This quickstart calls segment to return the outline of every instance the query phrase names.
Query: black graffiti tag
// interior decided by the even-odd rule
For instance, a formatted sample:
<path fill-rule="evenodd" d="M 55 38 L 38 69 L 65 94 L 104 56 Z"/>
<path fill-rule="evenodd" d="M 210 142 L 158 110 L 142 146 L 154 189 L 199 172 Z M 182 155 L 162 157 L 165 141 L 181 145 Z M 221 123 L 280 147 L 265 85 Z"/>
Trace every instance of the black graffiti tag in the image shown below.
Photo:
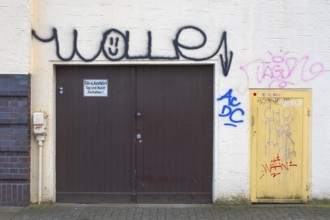
<path fill-rule="evenodd" d="M 145 54 L 137 56 L 133 56 L 129 55 L 130 39 L 130 32 L 128 31 L 122 32 L 117 29 L 110 29 L 104 32 L 102 40 L 94 56 L 87 58 L 82 55 L 77 47 L 78 31 L 74 29 L 73 32 L 73 47 L 71 55 L 67 57 L 63 57 L 60 52 L 60 44 L 57 29 L 53 27 L 51 36 L 48 38 L 43 38 L 38 35 L 35 30 L 32 30 L 32 36 L 44 43 L 55 42 L 56 50 L 56 54 L 59 59 L 63 61 L 70 61 L 76 56 L 84 62 L 91 62 L 98 58 L 101 53 L 110 61 L 119 61 L 123 59 L 133 60 L 134 59 L 163 60 L 178 60 L 182 57 L 188 60 L 197 61 L 204 61 L 210 59 L 219 54 L 222 72 L 225 77 L 228 76 L 232 61 L 233 55 L 232 51 L 228 52 L 227 45 L 227 36 L 225 31 L 223 32 L 218 46 L 213 53 L 207 56 L 199 57 L 188 55 L 187 51 L 197 50 L 203 48 L 207 41 L 207 35 L 200 28 L 193 26 L 184 26 L 178 30 L 172 43 L 175 52 L 175 56 L 152 56 L 152 32 L 147 30 L 147 50 Z M 180 36 L 187 31 L 191 31 L 195 32 L 201 36 L 202 42 L 196 45 L 189 45 L 181 40 Z M 223 52 L 219 51 L 223 48 Z"/>

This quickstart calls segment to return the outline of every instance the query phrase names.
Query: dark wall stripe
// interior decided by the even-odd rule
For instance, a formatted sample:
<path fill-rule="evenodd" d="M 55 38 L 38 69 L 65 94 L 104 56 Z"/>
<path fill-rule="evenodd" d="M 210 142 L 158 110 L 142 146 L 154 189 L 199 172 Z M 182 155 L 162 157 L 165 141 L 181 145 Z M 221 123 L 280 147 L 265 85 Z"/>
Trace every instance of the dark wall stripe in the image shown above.
<path fill-rule="evenodd" d="M 26 74 L 0 74 L 0 206 L 21 206 L 28 205 L 30 201 L 30 75 Z"/>

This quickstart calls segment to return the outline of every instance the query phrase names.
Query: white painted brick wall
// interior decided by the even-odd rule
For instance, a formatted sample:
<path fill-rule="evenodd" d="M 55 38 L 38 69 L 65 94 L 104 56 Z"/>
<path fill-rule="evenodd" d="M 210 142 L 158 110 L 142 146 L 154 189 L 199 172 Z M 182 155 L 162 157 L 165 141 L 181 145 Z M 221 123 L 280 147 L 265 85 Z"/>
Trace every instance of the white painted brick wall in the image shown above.
<path fill-rule="evenodd" d="M 154 55 L 174 55 L 172 42 L 179 28 L 188 25 L 192 25 L 202 29 L 207 36 L 207 43 L 204 49 L 199 50 L 196 55 L 204 57 L 212 53 L 218 45 L 223 31 L 227 31 L 229 49 L 235 53 L 228 78 L 224 77 L 220 69 L 220 62 L 218 54 L 206 62 L 215 64 L 215 98 L 223 95 L 232 87 L 245 112 L 244 122 L 236 128 L 223 126 L 224 119 L 216 117 L 222 106 L 215 101 L 214 200 L 224 197 L 249 196 L 249 102 L 247 88 L 267 88 L 270 82 L 267 78 L 261 83 L 257 83 L 256 68 L 250 68 L 248 76 L 239 68 L 256 59 L 270 60 L 270 52 L 279 55 L 281 49 L 290 54 L 284 55 L 299 59 L 308 55 L 308 61 L 304 70 L 298 69 L 293 73 L 287 88 L 309 88 L 313 89 L 312 106 L 312 142 L 311 146 L 312 190 L 312 198 L 330 198 L 330 162 L 330 105 L 328 99 L 330 95 L 330 2 L 325 0 L 309 1 L 310 0 L 275 1 L 257 0 L 253 1 L 235 0 L 181 0 L 155 1 L 147 0 L 136 1 L 126 0 L 91 0 L 33 0 L 33 28 L 41 36 L 46 38 L 51 36 L 51 28 L 57 27 L 62 56 L 69 56 L 72 51 L 72 38 L 73 28 L 79 32 L 78 50 L 86 57 L 92 57 L 99 46 L 103 32 L 111 28 L 116 28 L 123 32 L 130 30 L 131 55 L 145 53 L 147 45 L 147 31 L 152 31 L 153 41 L 152 51 Z M 32 110 L 43 110 L 49 113 L 49 132 L 44 150 L 44 200 L 55 200 L 55 195 L 55 125 L 54 64 L 68 63 L 83 64 L 76 56 L 71 62 L 61 62 L 56 56 L 54 42 L 45 44 L 34 39 L 32 42 L 34 63 L 32 73 Z M 8 62 L 25 60 L 28 56 L 25 51 L 28 41 L 24 36 L 23 53 L 12 40 L 6 50 L 13 53 L 10 59 L 4 59 Z M 37 186 L 36 147 L 32 141 L 32 200 L 36 201 Z M 311 77 L 310 68 L 322 67 L 326 70 L 313 80 L 306 82 L 301 79 L 301 74 Z M 92 64 L 116 64 L 101 56 Z M 116 63 L 164 63 L 164 61 L 122 61 Z M 199 42 L 190 35 L 186 40 L 192 44 Z M 13 25 L 3 24 L 9 31 Z M 6 54 L 0 51 L 2 61 Z M 10 30 L 7 36 L 13 36 Z M 2 36 L 0 43 L 5 42 Z"/>
<path fill-rule="evenodd" d="M 31 37 L 30 30 L 31 28 L 30 23 L 30 19 L 29 0 L 0 0 L 0 25 L 1 29 L 0 34 L 0 74 L 21 73 L 19 74 L 29 73 L 30 69 L 30 43 Z"/>

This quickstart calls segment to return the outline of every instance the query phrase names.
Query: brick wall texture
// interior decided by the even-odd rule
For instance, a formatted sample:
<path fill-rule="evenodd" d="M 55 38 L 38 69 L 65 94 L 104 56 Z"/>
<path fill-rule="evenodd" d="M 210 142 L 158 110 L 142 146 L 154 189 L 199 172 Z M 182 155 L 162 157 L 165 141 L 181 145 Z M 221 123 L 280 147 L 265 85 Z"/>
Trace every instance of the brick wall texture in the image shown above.
<path fill-rule="evenodd" d="M 26 74 L 0 74 L 0 206 L 21 206 L 28 205 L 30 201 L 30 118 L 30 76 Z"/>

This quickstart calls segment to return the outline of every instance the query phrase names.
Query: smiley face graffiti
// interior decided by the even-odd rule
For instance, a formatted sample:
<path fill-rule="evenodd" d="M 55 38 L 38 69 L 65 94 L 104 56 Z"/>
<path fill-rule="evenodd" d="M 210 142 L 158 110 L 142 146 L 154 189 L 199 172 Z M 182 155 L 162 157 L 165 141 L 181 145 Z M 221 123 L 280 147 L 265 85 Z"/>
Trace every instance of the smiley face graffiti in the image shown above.
<path fill-rule="evenodd" d="M 126 56 L 126 46 L 127 48 L 126 38 L 124 34 L 119 31 L 115 29 L 110 29 L 103 34 L 103 39 L 101 43 L 102 47 L 102 51 L 103 53 L 106 58 L 112 61 L 118 61 L 122 59 Z"/>

